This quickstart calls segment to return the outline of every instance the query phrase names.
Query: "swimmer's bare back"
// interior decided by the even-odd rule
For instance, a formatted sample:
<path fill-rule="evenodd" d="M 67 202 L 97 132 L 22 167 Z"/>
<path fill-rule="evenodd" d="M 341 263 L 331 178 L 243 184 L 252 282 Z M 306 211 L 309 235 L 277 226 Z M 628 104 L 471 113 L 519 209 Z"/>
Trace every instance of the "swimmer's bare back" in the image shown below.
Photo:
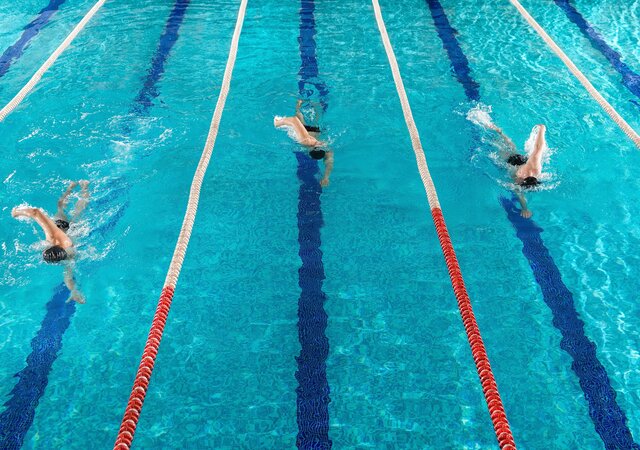
<path fill-rule="evenodd" d="M 63 231 L 59 229 L 53 221 L 39 209 L 30 207 L 22 208 L 15 207 L 12 211 L 12 215 L 14 218 L 25 217 L 35 220 L 45 233 L 45 238 L 49 244 L 67 249 L 73 247 L 73 242 Z"/>

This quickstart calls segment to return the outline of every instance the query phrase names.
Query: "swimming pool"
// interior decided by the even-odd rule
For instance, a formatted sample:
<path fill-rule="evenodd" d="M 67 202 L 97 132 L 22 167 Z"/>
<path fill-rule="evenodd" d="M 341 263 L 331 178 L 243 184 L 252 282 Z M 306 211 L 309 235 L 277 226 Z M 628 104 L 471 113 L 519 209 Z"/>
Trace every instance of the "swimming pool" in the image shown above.
<path fill-rule="evenodd" d="M 232 82 L 190 244 L 134 441 L 135 448 L 353 448 L 496 448 L 496 441 L 418 173 L 386 56 L 369 2 L 304 0 L 300 2 L 248 2 Z M 519 448 L 632 448 L 640 429 L 639 308 L 636 301 L 639 231 L 635 198 L 640 183 L 633 172 L 640 154 L 508 2 L 382 0 L 381 6 L 454 245 L 515 439 Z M 6 448 L 79 448 L 113 446 L 180 227 L 192 179 L 220 89 L 240 1 L 107 2 L 16 111 L 0 124 L 3 202 L 0 319 L 1 437 Z M 528 0 L 524 5 L 635 130 L 640 129 L 632 72 L 640 72 L 636 4 Z M 65 306 L 61 267 L 42 264 L 37 229 L 11 219 L 10 208 L 23 202 L 52 211 L 68 180 L 90 179 L 93 199 L 74 233 L 80 246 L 76 277 L 88 303 Z M 529 195 L 533 221 L 519 218 L 489 137 L 465 117 L 479 102 L 521 148 L 534 123 L 547 123 L 550 154 L 548 189 Z M 52 1 L 54 12 L 0 78 L 0 105 L 9 101 L 94 3 L 90 0 Z M 316 182 L 323 165 L 314 165 L 286 135 L 273 128 L 273 115 L 291 114 L 300 95 L 325 105 L 322 123 L 336 156 L 330 186 L 321 190 Z M 0 5 L 0 53 L 19 42 L 26 26 L 51 4 L 35 0 Z M 571 6 L 625 62 L 628 71 L 583 27 Z"/>

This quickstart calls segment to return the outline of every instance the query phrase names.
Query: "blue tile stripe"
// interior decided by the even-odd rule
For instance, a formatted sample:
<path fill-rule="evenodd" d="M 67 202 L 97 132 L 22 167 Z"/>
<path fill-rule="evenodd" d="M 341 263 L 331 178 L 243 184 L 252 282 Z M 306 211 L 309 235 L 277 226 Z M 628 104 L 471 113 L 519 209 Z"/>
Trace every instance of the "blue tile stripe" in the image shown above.
<path fill-rule="evenodd" d="M 502 197 L 500 200 L 523 245 L 522 251 L 528 261 L 537 282 L 540 286 L 545 302 L 553 313 L 553 324 L 562 334 L 560 347 L 570 355 L 573 360 L 571 367 L 576 374 L 589 406 L 589 413 L 595 425 L 595 429 L 601 437 L 607 450 L 622 449 L 640 449 L 634 441 L 627 424 L 627 418 L 616 401 L 616 392 L 612 387 L 605 369 L 597 357 L 595 344 L 584 333 L 584 322 L 580 319 L 571 293 L 563 282 L 560 272 L 544 243 L 541 236 L 543 230 L 533 220 L 522 218 L 514 200 Z"/>
<path fill-rule="evenodd" d="M 326 110 L 327 106 L 326 100 L 329 94 L 327 86 L 319 77 L 319 72 L 316 55 L 316 47 L 315 36 L 316 32 L 315 23 L 315 7 L 314 0 L 301 0 L 300 19 L 300 34 L 298 39 L 302 63 L 299 72 L 299 91 L 302 98 L 308 99 L 317 94 L 324 109 Z"/>
<path fill-rule="evenodd" d="M 627 64 L 622 61 L 621 55 L 607 44 L 607 43 L 594 27 L 587 21 L 569 0 L 553 0 L 565 13 L 571 22 L 575 24 L 595 49 L 602 53 L 612 66 L 622 77 L 622 84 L 633 94 L 640 99 L 640 75 L 633 71 Z"/>
<path fill-rule="evenodd" d="M 456 37 L 458 33 L 451 25 L 445 12 L 442 6 L 438 0 L 427 0 L 428 5 L 439 37 L 448 56 L 451 62 L 451 67 L 457 79 L 463 87 L 466 95 L 470 101 L 480 101 L 479 84 L 473 79 L 469 65 L 468 59 L 462 50 Z"/>
<path fill-rule="evenodd" d="M 44 26 L 49 22 L 52 17 L 66 0 L 50 0 L 49 4 L 39 12 L 37 17 L 24 28 L 21 37 L 12 45 L 6 49 L 4 53 L 0 57 L 0 78 L 5 75 L 13 63 L 19 59 L 32 39 L 36 37 Z"/>
<path fill-rule="evenodd" d="M 329 422 L 328 405 L 330 401 L 330 390 L 326 373 L 326 362 L 329 352 L 329 343 L 325 333 L 327 325 L 327 315 L 324 309 L 326 296 L 323 290 L 324 271 L 321 247 L 321 229 L 323 222 L 321 207 L 321 197 L 322 189 L 316 176 L 319 171 L 318 162 L 302 152 L 295 152 L 298 164 L 297 173 L 300 183 L 297 220 L 298 230 L 299 254 L 302 264 L 299 270 L 299 285 L 301 289 L 298 305 L 298 334 L 301 347 L 300 355 L 296 358 L 298 368 L 295 375 L 298 382 L 297 393 L 297 414 L 298 432 L 296 442 L 297 447 L 301 449 L 330 449 L 333 443 L 329 438 Z M 314 5 L 314 0 L 301 0 L 299 45 L 302 62 L 300 72 L 299 90 L 301 98 L 309 99 L 318 94 L 322 106 L 326 111 L 328 90 L 326 86 L 318 77 L 318 68 L 316 56 Z"/>
<path fill-rule="evenodd" d="M 22 446 L 25 437 L 34 420 L 36 409 L 48 383 L 48 375 L 62 345 L 62 338 L 75 311 L 75 302 L 65 303 L 71 292 L 62 284 L 56 288 L 53 296 L 46 306 L 47 312 L 36 335 L 31 344 L 33 350 L 27 358 L 27 366 L 15 375 L 20 379 L 11 392 L 11 398 L 3 405 L 7 408 L 0 414 L 0 450 L 17 450 Z M 149 72 L 141 89 L 135 99 L 134 113 L 139 116 L 146 114 L 152 105 L 151 99 L 159 95 L 156 85 L 164 71 L 164 65 L 178 37 L 178 32 L 190 0 L 177 0 L 166 24 L 158 46 L 154 54 Z M 116 212 L 110 221 L 92 233 L 106 234 L 113 228 L 123 215 L 128 202 Z M 130 187 L 128 183 L 116 188 L 117 191 L 128 191 Z M 101 199 L 100 203 L 107 203 L 112 197 L 108 195 Z"/>
<path fill-rule="evenodd" d="M 589 406 L 589 413 L 594 423 L 596 430 L 604 442 L 606 449 L 639 449 L 638 445 L 634 443 L 625 414 L 616 402 L 616 392 L 611 386 L 605 368 L 597 358 L 595 346 L 584 334 L 584 323 L 579 319 L 571 293 L 563 282 L 558 268 L 545 246 L 540 235 L 542 231 L 533 220 L 522 218 L 513 201 L 501 198 L 501 203 L 523 244 L 523 251 L 533 271 L 534 276 L 542 291 L 544 300 L 554 314 L 553 324 L 561 333 L 563 337 L 559 346 L 573 358 L 572 369 L 577 375 L 586 400 Z M 473 78 L 467 59 L 459 45 L 456 36 L 457 32 L 451 27 L 445 12 L 438 0 L 427 0 L 436 28 L 451 61 L 452 67 L 457 79 L 462 85 L 470 101 L 480 101 L 479 85 Z"/>
<path fill-rule="evenodd" d="M 42 322 L 41 327 L 31 342 L 32 351 L 27 358 L 26 367 L 15 375 L 19 380 L 11 392 L 11 398 L 3 405 L 7 408 L 0 415 L 0 448 L 4 450 L 16 450 L 20 448 L 27 433 L 34 419 L 36 409 L 48 383 L 48 375 L 62 345 L 62 338 L 70 323 L 71 318 L 75 311 L 75 302 L 67 303 L 69 292 L 65 285 L 61 284 L 56 288 L 53 296 L 46 306 L 47 312 Z"/>
<path fill-rule="evenodd" d="M 161 77 L 165 70 L 165 64 L 172 49 L 178 38 L 178 32 L 184 19 L 187 7 L 189 6 L 190 0 L 177 0 L 175 3 L 160 39 L 158 46 L 153 57 L 151 67 L 148 72 L 141 89 L 135 99 L 136 106 L 134 108 L 134 112 L 140 115 L 145 115 L 153 105 L 152 99 L 156 98 L 159 94 L 157 85 Z"/>

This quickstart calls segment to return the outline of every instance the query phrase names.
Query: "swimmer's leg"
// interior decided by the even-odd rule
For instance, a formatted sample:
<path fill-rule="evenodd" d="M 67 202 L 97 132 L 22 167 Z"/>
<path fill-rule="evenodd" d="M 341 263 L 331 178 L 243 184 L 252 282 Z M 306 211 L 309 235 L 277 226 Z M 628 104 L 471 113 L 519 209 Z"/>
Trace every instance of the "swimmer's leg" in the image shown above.
<path fill-rule="evenodd" d="M 81 198 L 77 202 L 74 209 L 72 216 L 75 221 L 84 210 L 88 203 L 90 194 L 88 189 L 89 181 L 85 180 L 81 180 L 79 183 L 81 187 Z"/>
<path fill-rule="evenodd" d="M 68 198 L 72 191 L 78 184 L 72 180 L 69 184 L 66 190 L 63 194 L 59 199 L 57 203 L 57 211 L 56 216 L 68 222 L 68 218 L 64 210 L 65 210 L 68 202 Z"/>

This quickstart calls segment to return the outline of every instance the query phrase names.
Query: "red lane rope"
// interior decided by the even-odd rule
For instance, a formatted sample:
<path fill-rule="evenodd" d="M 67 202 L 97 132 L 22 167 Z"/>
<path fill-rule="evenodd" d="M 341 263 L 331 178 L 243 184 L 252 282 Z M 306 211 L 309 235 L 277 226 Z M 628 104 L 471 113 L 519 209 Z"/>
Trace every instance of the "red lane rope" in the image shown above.
<path fill-rule="evenodd" d="M 464 283 L 462 275 L 440 206 L 435 185 L 430 174 L 426 158 L 404 86 L 395 54 L 388 35 L 378 0 L 372 0 L 374 12 L 382 40 L 389 62 L 394 81 L 411 141 L 416 160 L 417 167 L 426 192 L 432 215 L 461 315 L 474 360 L 497 439 L 501 449 L 512 450 L 516 448 L 512 433 L 509 426 L 505 411 L 480 333 Z"/>
<path fill-rule="evenodd" d="M 137 424 L 147 391 L 151 374 L 153 370 L 160 343 L 170 308 L 174 292 L 173 287 L 167 286 L 162 291 L 156 311 L 153 320 L 132 390 L 115 444 L 114 449 L 121 450 L 126 450 L 131 447 Z"/>
<path fill-rule="evenodd" d="M 442 212 L 441 208 L 433 208 L 432 215 L 436 230 L 443 252 L 453 288 L 470 346 L 472 354 L 481 383 L 482 388 L 497 438 L 501 449 L 506 450 L 515 450 L 515 443 L 506 415 L 505 411 L 490 364 L 480 332 L 464 282 L 461 271 Z"/>
<path fill-rule="evenodd" d="M 239 40 L 244 20 L 248 0 L 241 0 L 226 66 L 218 99 L 211 122 L 206 142 L 193 178 L 183 222 L 161 294 L 129 399 L 116 441 L 114 445 L 114 450 L 127 450 L 131 447 L 138 421 L 146 395 L 153 369 L 174 293 L 182 267 L 195 221 L 202 186 L 215 144 L 225 104 L 230 88 L 231 79 L 237 55 Z"/>

